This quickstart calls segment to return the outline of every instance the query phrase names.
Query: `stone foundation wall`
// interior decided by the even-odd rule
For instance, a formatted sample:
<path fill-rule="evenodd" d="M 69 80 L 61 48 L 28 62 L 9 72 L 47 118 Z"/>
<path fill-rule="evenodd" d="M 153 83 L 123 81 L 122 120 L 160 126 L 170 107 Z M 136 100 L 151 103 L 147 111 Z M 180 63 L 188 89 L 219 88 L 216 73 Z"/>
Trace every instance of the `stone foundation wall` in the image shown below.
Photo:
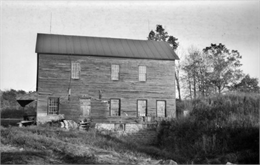
<path fill-rule="evenodd" d="M 123 124 L 117 123 L 96 123 L 95 125 L 95 129 L 100 131 L 105 130 L 116 132 L 119 131 L 123 131 L 125 133 L 135 133 L 141 131 L 139 130 L 149 129 L 153 129 L 157 127 L 153 124 L 154 125 L 148 124 L 138 124 L 122 123 Z"/>
<path fill-rule="evenodd" d="M 95 125 L 95 129 L 100 131 L 104 130 L 113 131 L 115 130 L 115 126 L 114 125 L 116 124 L 108 123 L 110 124 L 102 123 L 96 123 Z"/>
<path fill-rule="evenodd" d="M 95 128 L 96 129 L 100 131 L 104 130 L 113 131 L 124 131 L 126 133 L 133 133 L 138 132 L 138 131 L 143 129 L 147 127 L 143 124 L 127 124 L 111 123 L 96 123 Z"/>
<path fill-rule="evenodd" d="M 111 132 L 113 136 L 117 136 L 124 135 L 130 136 L 132 140 L 137 142 L 141 144 L 148 145 L 155 144 L 157 140 L 157 134 L 156 127 L 153 125 L 151 128 L 151 124 L 132 124 L 128 123 L 124 124 L 120 124 L 108 123 L 109 124 L 103 123 L 96 123 L 95 128 L 97 130 L 105 134 L 111 134 Z"/>
<path fill-rule="evenodd" d="M 37 125 L 42 124 L 48 123 L 51 122 L 59 121 L 64 119 L 64 115 L 62 114 L 58 114 L 60 115 L 50 115 L 42 116 L 38 115 L 37 118 Z"/>

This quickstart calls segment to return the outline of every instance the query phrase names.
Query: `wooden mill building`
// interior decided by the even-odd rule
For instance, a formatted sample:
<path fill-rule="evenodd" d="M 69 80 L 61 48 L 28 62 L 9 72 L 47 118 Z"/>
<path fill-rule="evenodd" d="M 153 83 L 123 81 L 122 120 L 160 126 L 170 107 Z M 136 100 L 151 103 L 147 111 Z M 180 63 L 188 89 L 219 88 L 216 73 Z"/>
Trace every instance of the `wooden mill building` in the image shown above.
<path fill-rule="evenodd" d="M 77 121 L 84 119 L 90 119 L 95 122 L 100 123 L 109 123 L 126 122 L 133 123 L 137 121 L 141 118 L 146 119 L 150 117 L 168 117 L 173 118 L 176 116 L 175 93 L 175 61 L 178 57 L 169 45 L 164 42 L 141 40 L 124 39 L 62 35 L 47 34 L 38 34 L 36 46 L 37 60 L 37 90 L 38 94 L 37 111 L 37 121 L 39 122 L 47 117 L 59 114 L 63 114 L 65 118 Z"/>

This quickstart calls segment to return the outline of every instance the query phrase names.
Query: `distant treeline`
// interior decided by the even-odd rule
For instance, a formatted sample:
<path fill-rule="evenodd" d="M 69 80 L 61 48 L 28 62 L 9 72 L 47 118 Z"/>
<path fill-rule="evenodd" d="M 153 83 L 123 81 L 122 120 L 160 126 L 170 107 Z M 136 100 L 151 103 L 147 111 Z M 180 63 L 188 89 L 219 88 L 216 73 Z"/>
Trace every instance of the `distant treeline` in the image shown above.
<path fill-rule="evenodd" d="M 7 109 L 17 110 L 22 109 L 22 108 L 16 100 L 16 97 L 21 96 L 25 94 L 28 94 L 33 92 L 31 91 L 27 92 L 23 90 L 19 90 L 9 89 L 11 90 L 1 91 L 0 89 L 0 94 L 1 98 L 0 96 L 1 100 L 0 98 L 1 104 L 1 110 L 9 110 Z M 26 105 L 26 109 L 30 107 L 36 106 L 35 105 L 34 101 L 33 103 L 32 103 L 27 106 Z"/>

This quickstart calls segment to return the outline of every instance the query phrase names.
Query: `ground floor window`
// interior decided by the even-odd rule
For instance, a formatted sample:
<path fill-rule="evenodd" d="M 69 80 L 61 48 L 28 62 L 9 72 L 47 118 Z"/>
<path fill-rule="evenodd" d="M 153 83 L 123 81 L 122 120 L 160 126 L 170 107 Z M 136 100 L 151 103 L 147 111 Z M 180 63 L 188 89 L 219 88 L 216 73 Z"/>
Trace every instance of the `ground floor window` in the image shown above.
<path fill-rule="evenodd" d="M 86 117 L 90 116 L 91 106 L 91 99 L 87 99 L 84 98 L 80 99 L 80 108 L 82 115 L 82 116 Z"/>
<path fill-rule="evenodd" d="M 137 100 L 137 106 L 138 116 L 147 116 L 147 100 Z"/>
<path fill-rule="evenodd" d="M 121 115 L 120 112 L 120 99 L 111 99 L 110 102 L 110 116 L 120 116 Z"/>
<path fill-rule="evenodd" d="M 166 101 L 162 100 L 157 100 L 156 103 L 157 109 L 156 107 L 157 113 L 157 117 L 166 117 Z"/>
<path fill-rule="evenodd" d="M 57 97 L 50 97 L 48 100 L 48 109 L 47 113 L 50 114 L 59 114 L 59 98 Z"/>

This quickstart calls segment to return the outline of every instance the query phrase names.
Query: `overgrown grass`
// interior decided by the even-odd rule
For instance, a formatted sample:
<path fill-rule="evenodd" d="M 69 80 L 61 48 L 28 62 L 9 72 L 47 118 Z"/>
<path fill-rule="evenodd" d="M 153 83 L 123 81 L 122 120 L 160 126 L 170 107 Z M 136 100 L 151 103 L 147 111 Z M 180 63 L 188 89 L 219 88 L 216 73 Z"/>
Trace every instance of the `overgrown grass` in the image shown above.
<path fill-rule="evenodd" d="M 164 153 L 160 153 L 160 150 L 155 147 L 150 146 L 141 140 L 140 139 L 137 143 L 132 136 L 123 136 L 117 137 L 113 135 L 105 135 L 95 131 L 96 130 L 85 131 L 73 130 L 67 131 L 63 129 L 55 127 L 43 127 L 31 126 L 29 127 L 24 127 L 20 128 L 16 127 L 9 127 L 7 128 L 1 127 L 1 143 L 23 148 L 27 151 L 32 149 L 38 152 L 42 152 L 49 157 L 57 157 L 64 163 L 82 164 L 93 163 L 132 164 L 136 164 L 141 161 L 148 159 L 154 158 L 162 155 Z M 96 156 L 103 154 L 111 155 L 117 159 L 114 163 L 112 158 L 104 161 L 102 157 Z M 50 163 L 49 161 L 44 163 Z"/>
<path fill-rule="evenodd" d="M 37 164 L 50 163 L 80 164 L 95 163 L 132 164 L 137 164 L 147 159 L 171 159 L 179 163 L 189 164 L 193 163 L 206 164 L 212 163 L 217 164 L 225 164 L 228 162 L 246 164 L 259 163 L 259 103 L 260 97 L 256 95 L 236 95 L 235 94 L 218 96 L 204 99 L 198 99 L 191 101 L 182 103 L 181 108 L 190 108 L 192 110 L 188 117 L 167 121 L 161 123 L 157 133 L 150 139 L 140 137 L 140 134 L 150 134 L 149 130 L 143 130 L 135 134 L 123 136 L 116 136 L 113 134 L 102 134 L 92 129 L 88 132 L 84 131 L 74 130 L 67 131 L 63 129 L 53 126 L 41 126 L 33 126 L 20 128 L 16 127 L 1 127 L 1 143 L 14 146 L 25 149 L 25 152 L 18 152 L 11 154 L 13 157 L 13 162 L 8 156 L 9 152 L 4 152 L 0 154 L 5 156 L 1 160 L 2 163 L 10 162 L 13 163 L 32 163 L 28 157 L 34 161 L 34 157 L 39 157 L 35 160 Z M 113 155 L 106 159 L 101 156 L 106 154 Z"/>
<path fill-rule="evenodd" d="M 6 144 L 10 144 L 19 147 L 19 148 L 32 149 L 46 153 L 48 155 L 51 153 L 47 151 L 55 152 L 58 155 L 64 155 L 62 159 L 66 159 L 68 155 L 74 157 L 83 157 L 86 161 L 80 163 L 92 163 L 94 162 L 93 157 L 89 151 L 82 146 L 61 140 L 61 138 L 58 138 L 60 134 L 61 131 L 53 129 L 51 131 L 47 131 L 47 129 L 39 129 L 35 127 L 20 128 L 16 127 L 11 127 L 7 128 L 1 128 L 1 143 Z M 56 133 L 54 132 L 57 131 Z"/>
<path fill-rule="evenodd" d="M 252 163 L 259 164 L 259 104 L 260 99 L 259 95 L 246 95 L 228 94 L 230 95 L 225 95 L 202 99 L 196 99 L 191 102 L 192 111 L 188 117 L 162 122 L 158 136 L 159 140 L 158 146 L 169 151 L 177 154 L 171 158 L 181 163 L 207 163 L 214 163 L 216 164 L 229 162 L 247 164 L 247 163 L 254 164 Z"/>

